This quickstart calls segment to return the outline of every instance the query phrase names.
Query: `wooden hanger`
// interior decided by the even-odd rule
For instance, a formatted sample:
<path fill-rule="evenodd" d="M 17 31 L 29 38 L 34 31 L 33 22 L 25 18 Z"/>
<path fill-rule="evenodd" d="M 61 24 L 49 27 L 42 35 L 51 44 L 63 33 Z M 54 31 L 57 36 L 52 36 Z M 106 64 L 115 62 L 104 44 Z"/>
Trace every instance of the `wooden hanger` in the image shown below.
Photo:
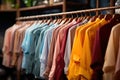
<path fill-rule="evenodd" d="M 42 21 L 42 23 L 45 23 L 45 20 L 47 19 L 43 18 Z"/>
<path fill-rule="evenodd" d="M 64 19 L 63 22 L 62 21 L 62 19 L 58 19 L 57 22 L 59 24 L 62 22 L 63 24 L 65 21 Z"/>
<path fill-rule="evenodd" d="M 89 16 L 88 19 L 89 21 L 92 17 L 91 12 L 88 12 Z"/>
<path fill-rule="evenodd" d="M 89 20 L 93 17 L 90 15 L 89 15 L 85 18 L 88 20 Z"/>
<path fill-rule="evenodd" d="M 59 16 L 56 16 L 56 22 L 54 23 L 60 24 L 61 18 L 60 20 Z"/>
<path fill-rule="evenodd" d="M 49 25 L 53 20 L 51 16 L 50 19 L 46 19 L 46 23 Z"/>
<path fill-rule="evenodd" d="M 63 17 L 61 21 L 62 21 L 63 24 L 63 21 L 65 25 L 66 21 L 68 23 L 72 21 L 74 19 L 72 18 L 67 18 L 67 15 L 62 15 L 66 17 Z"/>
<path fill-rule="evenodd" d="M 83 21 L 86 17 L 87 16 L 82 15 L 85 13 L 81 13 L 81 17 Z"/>
<path fill-rule="evenodd" d="M 112 14 L 106 14 L 104 17 L 105 20 L 108 21 L 112 19 Z"/>
<path fill-rule="evenodd" d="M 93 18 L 89 20 L 92 22 L 93 22 L 97 19 L 95 18 L 98 18 L 98 15 L 96 15 L 92 17 Z"/>
<path fill-rule="evenodd" d="M 105 15 L 101 14 L 97 17 L 100 19 L 100 20 L 104 18 Z"/>
<path fill-rule="evenodd" d="M 55 18 L 52 22 L 53 23 L 55 24 L 58 20 L 56 15 Z"/>
<path fill-rule="evenodd" d="M 80 14 L 80 18 L 79 15 L 77 20 L 82 21 L 83 20 L 83 16 L 81 12 Z"/>
<path fill-rule="evenodd" d="M 120 14 L 113 14 L 112 20 L 119 21 L 120 23 Z"/>
<path fill-rule="evenodd" d="M 68 18 L 60 18 L 62 19 L 58 19 L 57 23 L 60 25 L 65 24 L 68 20 Z"/>
<path fill-rule="evenodd" d="M 73 21 L 74 18 L 72 13 L 69 19 L 68 17 L 68 21 L 69 23 Z"/>

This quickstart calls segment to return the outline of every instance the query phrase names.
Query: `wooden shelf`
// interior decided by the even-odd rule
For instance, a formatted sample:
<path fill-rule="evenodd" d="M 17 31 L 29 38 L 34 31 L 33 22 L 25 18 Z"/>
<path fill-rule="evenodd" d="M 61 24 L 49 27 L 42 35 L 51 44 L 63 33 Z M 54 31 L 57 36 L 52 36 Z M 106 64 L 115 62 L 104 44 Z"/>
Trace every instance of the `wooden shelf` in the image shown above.
<path fill-rule="evenodd" d="M 7 9 L 3 10 L 0 10 L 0 12 L 16 12 L 18 10 L 16 9 Z"/>
<path fill-rule="evenodd" d="M 33 10 L 38 9 L 49 8 L 53 7 L 62 6 L 63 4 L 63 2 L 58 2 L 60 3 L 55 3 L 52 5 L 43 5 L 30 7 L 20 8 L 20 12 L 21 11 Z"/>
<path fill-rule="evenodd" d="M 22 11 L 35 10 L 39 9 L 43 9 L 46 8 L 44 9 L 48 8 L 52 8 L 53 7 L 54 8 L 59 6 L 63 6 L 64 4 L 64 2 L 58 2 L 60 3 L 55 3 L 52 5 L 43 5 L 30 7 L 21 8 L 18 10 Z M 67 2 L 66 5 L 75 6 L 86 6 L 88 4 L 83 4 L 72 2 Z"/>
<path fill-rule="evenodd" d="M 53 5 L 41 5 L 30 7 L 25 7 L 16 9 L 4 10 L 0 10 L 0 12 L 16 12 L 16 17 L 20 17 L 20 14 L 23 14 L 20 12 L 24 11 L 22 12 L 27 11 L 33 11 L 36 10 L 34 11 L 41 10 L 45 10 L 50 9 L 50 10 L 54 8 L 55 9 L 61 9 L 62 13 L 63 12 L 69 11 L 69 9 L 75 8 L 76 10 L 80 8 L 82 6 L 87 6 L 88 4 L 87 3 L 81 4 L 83 3 L 72 2 L 65 0 L 61 1 L 63 2 L 54 3 Z M 20 0 L 17 0 L 17 3 L 19 7 L 20 5 Z M 89 0 L 87 0 L 87 1 L 88 1 Z"/>

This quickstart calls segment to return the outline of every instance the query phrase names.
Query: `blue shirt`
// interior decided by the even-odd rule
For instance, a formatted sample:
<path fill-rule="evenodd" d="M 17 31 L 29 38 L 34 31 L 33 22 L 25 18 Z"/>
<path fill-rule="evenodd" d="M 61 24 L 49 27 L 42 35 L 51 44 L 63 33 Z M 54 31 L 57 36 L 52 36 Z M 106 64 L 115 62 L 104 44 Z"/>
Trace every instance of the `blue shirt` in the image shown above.
<path fill-rule="evenodd" d="M 49 29 L 52 24 L 48 25 L 47 25 L 41 28 L 36 29 L 33 33 L 35 36 L 38 36 L 38 37 L 35 37 L 34 43 L 35 47 L 35 55 L 33 57 L 34 63 L 33 72 L 32 73 L 37 77 L 39 77 L 40 73 L 40 66 L 39 53 L 40 49 L 38 48 L 42 45 L 42 41 L 44 37 L 44 32 L 48 29 Z"/>
<path fill-rule="evenodd" d="M 26 32 L 25 36 L 26 35 L 25 41 L 24 39 L 24 43 L 22 43 L 22 47 L 26 46 L 28 47 L 25 47 L 23 52 L 24 54 L 23 55 L 22 68 L 26 69 L 26 73 L 31 73 L 32 71 L 34 59 L 33 60 L 34 56 L 34 50 L 35 48 L 34 43 L 34 39 L 35 37 L 32 33 L 36 28 L 45 26 L 47 24 L 42 24 L 38 23 L 36 24 L 32 24 L 35 26 L 32 26 L 26 30 L 25 34 Z"/>
<path fill-rule="evenodd" d="M 40 68 L 38 67 L 40 67 L 39 54 L 36 50 L 36 48 L 38 45 L 39 37 L 40 37 L 42 32 L 44 31 L 42 30 L 46 30 L 49 26 L 50 25 L 47 25 L 34 31 L 33 33 L 35 36 L 34 43 L 35 47 L 34 51 L 35 49 L 35 55 L 33 57 L 34 62 L 33 73 L 35 76 L 39 77 L 40 72 L 39 74 L 40 71 Z M 39 43 L 39 45 L 40 45 L 40 44 Z"/>
<path fill-rule="evenodd" d="M 43 41 L 44 45 L 43 43 L 42 53 L 39 54 L 41 54 L 40 57 L 41 66 L 40 67 L 40 77 L 43 77 L 43 73 L 45 69 L 46 65 L 47 57 L 50 46 L 52 35 L 53 30 L 57 27 L 59 26 L 56 24 L 55 24 L 53 25 L 47 30 L 45 32 L 44 43 Z"/>

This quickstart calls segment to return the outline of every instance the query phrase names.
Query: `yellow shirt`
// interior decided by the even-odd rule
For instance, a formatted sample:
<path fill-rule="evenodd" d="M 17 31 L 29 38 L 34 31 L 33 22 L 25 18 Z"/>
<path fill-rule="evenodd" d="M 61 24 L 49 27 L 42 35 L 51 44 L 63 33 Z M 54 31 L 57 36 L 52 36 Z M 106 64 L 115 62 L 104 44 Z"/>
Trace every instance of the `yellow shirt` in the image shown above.
<path fill-rule="evenodd" d="M 73 58 L 72 53 L 76 53 L 77 48 L 76 48 L 78 43 L 77 42 L 77 37 L 79 36 L 78 33 L 80 28 L 84 26 L 84 25 L 81 26 L 76 29 L 76 30 L 74 39 L 72 49 L 70 60 L 70 62 L 68 68 L 68 73 L 67 74 L 68 80 L 76 80 L 75 77 L 77 77 L 73 74 L 76 74 L 76 70 L 73 70 L 74 68 L 76 69 L 78 68 L 75 68 L 74 64 L 74 62 Z M 85 25 L 86 25 L 86 24 L 85 23 Z"/>
<path fill-rule="evenodd" d="M 84 40 L 85 32 L 86 31 L 88 27 L 93 26 L 91 25 L 95 24 L 101 20 L 99 19 L 98 19 L 94 22 L 89 22 L 86 24 L 81 26 L 76 29 L 74 41 L 72 50 L 71 54 L 70 63 L 68 69 L 68 76 L 67 74 L 68 80 L 80 80 L 80 70 L 81 70 L 83 69 L 78 70 L 81 64 L 81 62 L 80 64 L 81 60 L 80 56 L 82 56 L 83 44 Z"/>
<path fill-rule="evenodd" d="M 91 56 L 92 52 L 93 48 L 92 50 L 94 41 L 95 40 L 96 30 L 104 25 L 108 23 L 105 19 L 102 19 L 102 20 L 98 22 L 92 26 L 87 29 L 85 33 L 85 38 L 83 46 L 83 52 L 80 57 L 81 61 L 81 63 L 79 69 L 79 74 L 83 76 L 88 80 L 91 80 L 91 77 L 93 72 L 90 66 L 91 62 Z M 84 78 L 83 80 L 85 80 Z"/>

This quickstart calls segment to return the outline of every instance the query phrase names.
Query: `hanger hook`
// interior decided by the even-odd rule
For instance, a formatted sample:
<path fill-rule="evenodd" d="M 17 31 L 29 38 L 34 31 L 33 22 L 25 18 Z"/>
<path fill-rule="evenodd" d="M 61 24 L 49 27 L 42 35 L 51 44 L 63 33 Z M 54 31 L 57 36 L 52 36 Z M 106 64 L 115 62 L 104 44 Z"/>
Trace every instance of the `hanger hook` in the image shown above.
<path fill-rule="evenodd" d="M 81 12 L 81 17 L 83 17 L 83 12 Z"/>
<path fill-rule="evenodd" d="M 38 21 L 40 20 L 39 17 L 36 16 Z"/>
<path fill-rule="evenodd" d="M 50 16 L 51 21 L 53 18 L 53 16 Z"/>
<path fill-rule="evenodd" d="M 59 15 L 57 15 L 57 19 L 59 19 Z"/>
<path fill-rule="evenodd" d="M 55 21 L 57 18 L 57 16 L 55 16 Z"/>
<path fill-rule="evenodd" d="M 91 13 L 92 12 L 89 12 L 89 16 L 92 16 Z"/>
<path fill-rule="evenodd" d="M 78 19 L 79 16 L 76 12 L 76 16 Z"/>
<path fill-rule="evenodd" d="M 71 13 L 72 17 L 73 19 L 74 17 L 73 13 L 72 15 Z"/>

